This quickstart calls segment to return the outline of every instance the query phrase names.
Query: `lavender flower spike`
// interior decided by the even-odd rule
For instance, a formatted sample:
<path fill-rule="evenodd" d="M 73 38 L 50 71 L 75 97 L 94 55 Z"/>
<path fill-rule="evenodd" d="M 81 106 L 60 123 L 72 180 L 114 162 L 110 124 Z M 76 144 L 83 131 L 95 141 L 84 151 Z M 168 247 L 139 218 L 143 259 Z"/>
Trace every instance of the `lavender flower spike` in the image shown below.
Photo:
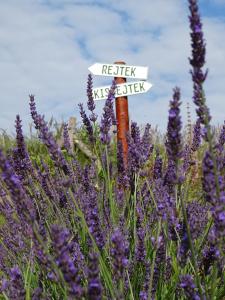
<path fill-rule="evenodd" d="M 111 255 L 113 259 L 113 269 L 115 281 L 123 278 L 125 269 L 127 268 L 128 264 L 128 260 L 126 256 L 127 252 L 128 245 L 124 237 L 119 229 L 116 229 L 113 234 L 111 240 L 112 242 Z"/>
<path fill-rule="evenodd" d="M 199 295 L 198 296 L 196 289 L 197 291 L 196 286 L 191 275 L 182 275 L 180 279 L 180 286 L 184 291 L 184 293 L 188 300 L 189 299 L 195 300 L 199 300 L 201 299 Z"/>
<path fill-rule="evenodd" d="M 116 87 L 115 80 L 113 80 L 112 85 L 109 92 L 106 102 L 105 101 L 104 112 L 101 121 L 100 130 L 101 136 L 101 140 L 103 144 L 107 145 L 110 143 L 110 139 L 109 132 L 112 125 L 116 125 L 116 121 L 114 112 L 113 107 L 113 103 L 115 95 L 115 89 Z"/>
<path fill-rule="evenodd" d="M 79 103 L 78 105 L 80 110 L 80 114 L 84 125 L 88 134 L 89 139 L 91 143 L 94 143 L 95 139 L 94 137 L 93 128 L 89 119 L 83 107 L 83 104 Z"/>
<path fill-rule="evenodd" d="M 68 151 L 66 152 L 70 153 L 72 152 L 69 136 L 68 129 L 68 125 L 69 124 L 65 123 L 63 125 L 63 142 L 64 148 Z"/>
<path fill-rule="evenodd" d="M 168 158 L 176 163 L 177 159 L 181 154 L 181 128 L 182 126 L 180 114 L 180 110 L 179 106 L 181 105 L 180 98 L 180 89 L 176 87 L 174 90 L 173 99 L 170 103 L 169 117 L 168 121 L 167 132 L 167 137 L 166 146 L 168 157 Z"/>
<path fill-rule="evenodd" d="M 90 255 L 89 260 L 88 279 L 88 299 L 91 300 L 101 300 L 102 298 L 102 287 L 101 282 L 99 277 L 98 258 L 97 254 L 94 253 Z"/>
<path fill-rule="evenodd" d="M 83 295 L 83 289 L 81 285 L 81 281 L 80 277 L 78 273 L 78 269 L 76 268 L 72 259 L 70 256 L 70 235 L 68 230 L 66 229 L 61 228 L 57 225 L 53 225 L 52 228 L 52 235 L 53 247 L 55 251 L 56 255 L 56 262 L 59 268 L 61 269 L 64 279 L 67 283 L 69 287 L 69 292 L 70 296 L 75 296 L 76 299 L 81 299 Z"/>
<path fill-rule="evenodd" d="M 203 86 L 202 86 L 207 76 L 207 70 L 205 73 L 202 69 L 205 63 L 205 55 L 206 51 L 204 37 L 203 39 L 202 25 L 199 14 L 197 0 L 189 0 L 189 4 L 190 14 L 189 18 L 191 31 L 192 51 L 192 56 L 189 60 L 192 67 L 191 73 L 193 82 L 193 87 L 194 91 L 193 100 L 197 107 L 196 112 L 200 120 L 203 125 L 207 125 L 211 119 L 208 108 L 205 103 L 204 95 Z"/>
<path fill-rule="evenodd" d="M 97 116 L 94 112 L 95 108 L 95 105 L 92 93 L 93 82 L 92 81 L 92 75 L 90 74 L 88 75 L 87 88 L 87 95 L 88 99 L 87 106 L 89 110 L 90 111 L 91 111 L 90 119 L 93 123 L 94 122 L 97 120 Z"/>
<path fill-rule="evenodd" d="M 11 268 L 9 273 L 10 277 L 10 281 L 7 282 L 8 289 L 7 289 L 6 293 L 10 300 L 11 299 L 24 300 L 25 298 L 26 293 L 25 290 L 22 276 L 21 272 L 18 266 L 14 266 L 16 267 Z"/>

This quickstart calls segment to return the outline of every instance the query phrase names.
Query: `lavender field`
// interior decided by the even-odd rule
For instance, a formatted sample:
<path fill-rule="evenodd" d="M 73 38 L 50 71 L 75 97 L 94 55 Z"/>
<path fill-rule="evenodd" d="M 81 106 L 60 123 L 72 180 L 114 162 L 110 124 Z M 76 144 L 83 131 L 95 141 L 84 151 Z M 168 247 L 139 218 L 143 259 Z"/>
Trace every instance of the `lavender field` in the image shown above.
<path fill-rule="evenodd" d="M 196 111 L 197 120 L 185 130 L 181 119 L 182 91 L 176 86 L 168 97 L 168 117 L 167 130 L 164 136 L 154 131 L 149 123 L 142 131 L 136 122 L 131 122 L 127 136 L 128 150 L 127 161 L 123 150 L 122 143 L 116 139 L 116 127 L 117 123 L 114 109 L 116 84 L 113 80 L 99 123 L 92 92 L 93 84 L 92 74 L 87 75 L 87 111 L 82 103 L 76 108 L 80 113 L 83 123 L 82 127 L 76 129 L 76 135 L 90 155 L 75 145 L 67 123 L 62 124 L 62 132 L 53 130 L 43 115 L 38 110 L 38 100 L 33 95 L 29 96 L 30 113 L 37 135 L 27 138 L 23 132 L 22 116 L 16 115 L 15 126 L 16 134 L 15 138 L 3 133 L 0 136 L 0 299 L 10 300 L 67 299 L 88 299 L 92 300 L 109 299 L 139 299 L 143 300 L 162 299 L 225 300 L 225 123 L 216 129 L 212 124 L 212 118 L 207 103 L 207 95 L 204 91 L 207 84 L 207 71 L 205 67 L 206 44 L 197 0 L 189 0 L 189 15 L 191 51 L 190 58 L 190 80 L 193 84 L 193 101 Z"/>

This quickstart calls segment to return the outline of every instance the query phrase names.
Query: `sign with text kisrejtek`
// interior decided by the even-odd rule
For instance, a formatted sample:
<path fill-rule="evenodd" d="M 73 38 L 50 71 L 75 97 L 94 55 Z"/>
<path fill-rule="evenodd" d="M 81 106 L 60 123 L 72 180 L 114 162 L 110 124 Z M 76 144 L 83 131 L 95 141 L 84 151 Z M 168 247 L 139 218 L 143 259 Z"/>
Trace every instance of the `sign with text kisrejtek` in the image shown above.
<path fill-rule="evenodd" d="M 109 76 L 126 78 L 143 79 L 147 79 L 148 73 L 148 67 L 136 66 L 132 66 L 116 64 L 108 64 L 96 63 L 94 64 L 88 68 L 89 71 L 95 75 Z"/>
<path fill-rule="evenodd" d="M 133 95 L 147 92 L 152 86 L 152 84 L 148 82 L 144 81 L 138 81 L 136 82 L 132 82 L 121 84 L 117 84 L 116 86 L 115 93 L 115 97 L 119 97 L 124 96 Z M 94 88 L 92 92 L 93 92 L 93 99 L 96 100 L 103 100 L 107 98 L 110 90 L 111 86 L 106 86 L 102 87 Z"/>

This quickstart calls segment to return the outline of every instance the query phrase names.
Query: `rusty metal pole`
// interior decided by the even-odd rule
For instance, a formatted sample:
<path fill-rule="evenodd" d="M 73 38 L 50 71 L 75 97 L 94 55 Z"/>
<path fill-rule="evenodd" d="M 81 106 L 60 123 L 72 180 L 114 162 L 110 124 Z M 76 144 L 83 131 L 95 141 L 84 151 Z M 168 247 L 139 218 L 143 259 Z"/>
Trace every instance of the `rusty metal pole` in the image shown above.
<path fill-rule="evenodd" d="M 126 136 L 129 130 L 129 124 L 128 105 L 128 100 L 127 96 L 119 96 L 121 97 L 116 97 L 116 109 L 117 129 L 117 141 L 121 141 L 124 155 L 124 159 L 125 167 L 127 164 L 128 146 Z M 116 84 L 126 83 L 126 78 L 119 77 L 115 77 L 115 80 Z M 122 61 L 118 61 L 114 63 L 117 64 L 124 64 L 126 63 Z"/>

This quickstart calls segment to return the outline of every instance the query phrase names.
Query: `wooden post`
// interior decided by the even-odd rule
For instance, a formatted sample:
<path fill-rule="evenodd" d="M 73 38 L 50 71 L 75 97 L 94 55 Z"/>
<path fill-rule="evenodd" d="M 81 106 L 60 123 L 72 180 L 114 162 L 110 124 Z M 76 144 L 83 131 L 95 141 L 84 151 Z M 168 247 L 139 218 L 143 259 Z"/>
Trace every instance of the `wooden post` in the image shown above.
<path fill-rule="evenodd" d="M 125 167 L 127 164 L 128 146 L 127 142 L 126 135 L 129 131 L 129 124 L 128 105 L 128 100 L 127 96 L 123 96 L 119 97 L 116 97 L 116 109 L 117 129 L 117 141 L 121 140 L 124 156 L 124 161 Z M 126 83 L 126 78 L 119 77 L 115 77 L 115 80 L 116 84 Z M 126 63 L 122 61 L 118 61 L 114 63 L 117 64 L 124 64 Z"/>

